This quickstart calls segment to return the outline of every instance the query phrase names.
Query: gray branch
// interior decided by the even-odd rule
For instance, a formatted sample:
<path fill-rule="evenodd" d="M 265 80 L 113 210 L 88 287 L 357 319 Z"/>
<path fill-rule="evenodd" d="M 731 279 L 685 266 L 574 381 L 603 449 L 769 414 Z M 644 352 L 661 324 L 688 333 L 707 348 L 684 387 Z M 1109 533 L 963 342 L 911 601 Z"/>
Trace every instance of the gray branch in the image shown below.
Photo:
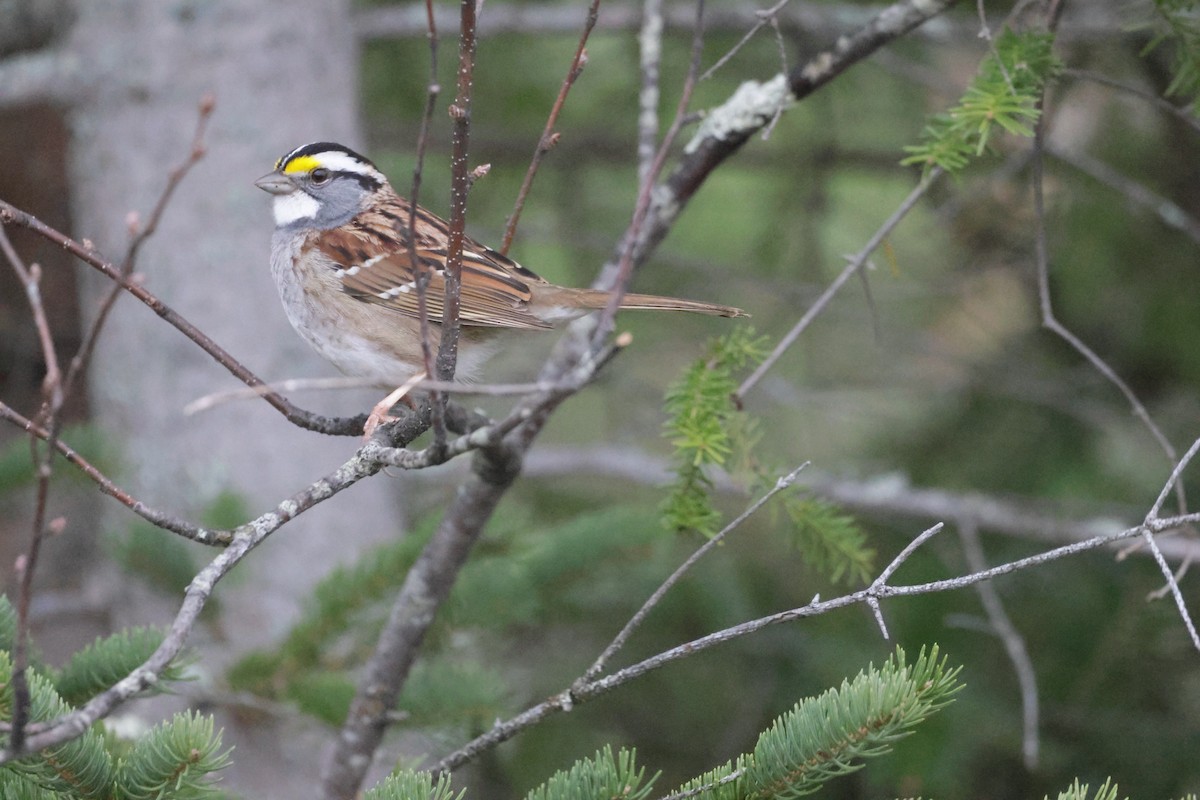
<path fill-rule="evenodd" d="M 571 6 L 495 3 L 486 5 L 479 18 L 478 31 L 482 37 L 514 33 L 525 35 L 548 34 L 577 35 L 579 27 L 578 9 Z M 846 30 L 867 25 L 874 15 L 877 7 L 851 4 L 834 4 L 793 0 L 777 13 L 778 26 L 785 35 L 802 35 L 818 40 L 835 38 Z M 424 3 L 407 4 L 358 10 L 352 21 L 356 35 L 363 41 L 424 37 L 428 31 Z M 1111 4 L 1080 3 L 1069 9 L 1064 35 L 1068 40 L 1110 38 L 1125 35 L 1122 21 Z M 762 20 L 754 3 L 722 5 L 705 10 L 706 31 L 744 33 L 759 24 Z M 976 17 L 964 15 L 960 18 L 944 18 L 922 27 L 917 36 L 936 41 L 960 41 L 973 39 L 979 33 Z M 627 33 L 637 31 L 641 25 L 643 10 L 641 4 L 605 5 L 600 16 L 596 31 Z M 695 5 L 688 2 L 675 2 L 664 5 L 663 20 L 667 31 L 690 35 L 695 20 Z M 438 29 L 453 29 L 458 23 L 453 6 L 436 6 L 435 18 Z"/>
<path fill-rule="evenodd" d="M 861 479 L 845 478 L 809 467 L 795 483 L 856 514 L 893 520 L 897 517 L 921 521 L 953 520 L 961 524 L 971 524 L 981 531 L 1058 545 L 1111 535 L 1129 527 L 1133 520 L 1113 517 L 1067 517 L 1026 498 L 1001 499 L 977 492 L 956 492 L 912 486 L 901 474 L 886 474 Z M 668 484 L 672 477 L 667 460 L 631 447 L 605 446 L 590 448 L 541 447 L 527 456 L 524 473 L 531 477 L 589 473 L 652 485 Z M 1177 536 L 1157 539 L 1161 551 L 1174 562 L 1200 558 L 1200 541 Z M 729 479 L 714 475 L 715 484 L 720 491 L 742 494 L 743 490 Z"/>

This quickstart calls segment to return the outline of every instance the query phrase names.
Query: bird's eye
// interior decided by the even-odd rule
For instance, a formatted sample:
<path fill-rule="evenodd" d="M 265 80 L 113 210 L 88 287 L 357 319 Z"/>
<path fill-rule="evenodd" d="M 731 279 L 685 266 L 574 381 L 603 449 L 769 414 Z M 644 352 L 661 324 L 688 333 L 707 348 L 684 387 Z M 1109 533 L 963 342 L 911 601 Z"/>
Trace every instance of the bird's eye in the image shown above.
<path fill-rule="evenodd" d="M 332 175 L 331 171 L 329 169 L 322 167 L 316 167 L 310 173 L 310 180 L 313 185 L 322 185 L 326 183 L 331 179 Z"/>

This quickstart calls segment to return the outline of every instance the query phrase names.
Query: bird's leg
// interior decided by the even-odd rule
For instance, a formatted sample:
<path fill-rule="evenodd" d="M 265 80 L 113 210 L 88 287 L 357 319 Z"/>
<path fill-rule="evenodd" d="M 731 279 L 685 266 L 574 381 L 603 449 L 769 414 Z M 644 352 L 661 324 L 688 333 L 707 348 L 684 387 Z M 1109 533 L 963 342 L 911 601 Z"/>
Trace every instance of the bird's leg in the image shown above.
<path fill-rule="evenodd" d="M 415 403 L 406 397 L 411 390 L 426 378 L 426 373 L 422 371 L 415 374 L 375 405 L 369 415 L 364 428 L 364 441 L 369 440 L 380 424 L 397 420 L 388 413 L 396 403 L 404 400 L 411 408 L 416 409 Z"/>

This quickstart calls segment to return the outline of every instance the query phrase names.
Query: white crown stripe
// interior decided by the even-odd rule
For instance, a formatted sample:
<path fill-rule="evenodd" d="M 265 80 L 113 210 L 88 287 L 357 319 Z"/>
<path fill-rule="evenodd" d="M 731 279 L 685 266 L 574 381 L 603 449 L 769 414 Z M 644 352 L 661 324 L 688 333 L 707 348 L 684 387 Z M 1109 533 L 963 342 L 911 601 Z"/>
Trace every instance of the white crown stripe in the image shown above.
<path fill-rule="evenodd" d="M 380 173 L 369 165 L 343 152 L 335 151 L 325 151 L 311 156 L 324 167 L 337 172 L 348 172 L 356 174 L 364 174 L 381 177 Z"/>

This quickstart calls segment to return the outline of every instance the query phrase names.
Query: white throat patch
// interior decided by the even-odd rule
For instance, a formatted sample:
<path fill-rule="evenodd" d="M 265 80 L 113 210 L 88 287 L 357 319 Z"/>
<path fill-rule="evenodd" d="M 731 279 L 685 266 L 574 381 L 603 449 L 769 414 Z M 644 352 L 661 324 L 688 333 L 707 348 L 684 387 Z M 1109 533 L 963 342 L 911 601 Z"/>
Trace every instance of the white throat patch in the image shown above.
<path fill-rule="evenodd" d="M 276 225 L 282 227 L 302 220 L 315 218 L 319 209 L 319 202 L 303 191 L 297 190 L 285 195 L 276 195 L 273 202 L 273 213 Z"/>

